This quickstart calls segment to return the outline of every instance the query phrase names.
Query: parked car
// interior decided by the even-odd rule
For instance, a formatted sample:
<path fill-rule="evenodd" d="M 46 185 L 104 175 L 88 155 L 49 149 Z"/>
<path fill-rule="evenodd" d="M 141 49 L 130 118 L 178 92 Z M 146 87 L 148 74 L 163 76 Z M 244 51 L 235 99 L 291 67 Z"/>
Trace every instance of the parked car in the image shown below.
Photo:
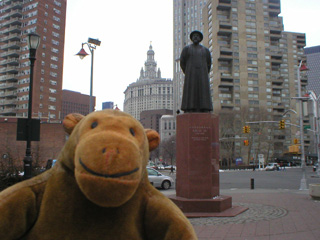
<path fill-rule="evenodd" d="M 319 165 L 320 164 L 316 163 L 313 165 L 313 171 L 316 172 Z"/>
<path fill-rule="evenodd" d="M 173 167 L 173 170 L 176 170 L 176 166 L 174 165 L 169 165 L 165 166 L 166 171 L 167 170 L 171 170 L 171 167 Z"/>
<path fill-rule="evenodd" d="M 266 171 L 270 171 L 279 170 L 279 166 L 278 163 L 268 163 L 268 164 L 265 168 Z"/>
<path fill-rule="evenodd" d="M 147 168 L 148 174 L 148 178 L 150 182 L 154 187 L 158 188 L 162 188 L 166 190 L 173 186 L 174 182 L 174 181 L 171 177 L 164 175 L 158 171 L 152 168 L 148 167 Z"/>
<path fill-rule="evenodd" d="M 160 170 L 164 170 L 166 168 L 162 165 L 157 165 L 157 169 Z"/>

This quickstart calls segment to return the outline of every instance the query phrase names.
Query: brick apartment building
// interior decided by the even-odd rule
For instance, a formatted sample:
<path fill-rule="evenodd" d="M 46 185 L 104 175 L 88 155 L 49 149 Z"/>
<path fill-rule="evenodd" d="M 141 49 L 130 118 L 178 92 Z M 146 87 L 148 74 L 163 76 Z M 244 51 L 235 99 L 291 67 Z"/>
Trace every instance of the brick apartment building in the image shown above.
<path fill-rule="evenodd" d="M 41 37 L 41 41 L 37 51 L 34 69 L 33 88 L 33 111 L 32 116 L 34 117 L 54 119 L 59 120 L 61 112 L 62 79 L 66 13 L 66 0 L 49 0 L 43 1 L 21 0 L 2 0 L 0 3 L 0 116 L 6 116 L 27 117 L 29 90 L 30 69 L 29 52 L 27 45 L 27 34 L 35 32 Z"/>
<path fill-rule="evenodd" d="M 62 110 L 61 119 L 64 119 L 65 116 L 70 113 L 79 113 L 83 115 L 87 115 L 89 113 L 90 97 L 89 95 L 82 94 L 78 92 L 67 90 L 62 90 Z M 96 97 L 94 95 L 93 97 L 93 107 L 95 108 L 96 101 Z"/>

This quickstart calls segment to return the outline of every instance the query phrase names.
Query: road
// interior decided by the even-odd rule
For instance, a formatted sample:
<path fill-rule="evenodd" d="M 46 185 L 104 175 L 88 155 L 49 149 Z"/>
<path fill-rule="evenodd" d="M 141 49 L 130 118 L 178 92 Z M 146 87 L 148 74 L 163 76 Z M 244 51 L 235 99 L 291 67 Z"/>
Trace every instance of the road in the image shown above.
<path fill-rule="evenodd" d="M 281 189 L 298 190 L 300 187 L 300 183 L 302 176 L 302 172 L 301 168 L 286 168 L 285 171 L 264 171 L 255 170 L 257 171 L 236 170 L 226 171 L 220 172 L 220 190 L 241 189 L 250 189 L 251 185 L 251 178 L 255 179 L 254 180 L 254 189 Z M 314 183 L 320 183 L 320 179 L 314 171 L 313 173 L 312 167 L 308 166 L 306 169 L 306 174 L 307 184 Z M 170 172 L 171 171 L 161 171 L 166 175 L 172 176 L 175 180 L 175 175 L 169 175 Z"/>

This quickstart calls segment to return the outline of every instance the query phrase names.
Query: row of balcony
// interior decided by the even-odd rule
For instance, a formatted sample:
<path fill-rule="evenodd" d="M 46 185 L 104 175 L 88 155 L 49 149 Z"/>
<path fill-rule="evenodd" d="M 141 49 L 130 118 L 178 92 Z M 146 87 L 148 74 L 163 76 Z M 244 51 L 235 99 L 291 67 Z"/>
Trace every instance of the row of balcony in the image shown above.
<path fill-rule="evenodd" d="M 0 54 L 0 58 L 7 58 L 5 57 L 13 58 L 17 58 L 19 57 L 19 53 L 15 50 L 11 50 L 13 51 L 7 51 Z"/>
<path fill-rule="evenodd" d="M 231 0 L 219 0 L 219 2 L 217 6 L 217 9 L 220 10 L 226 10 L 231 9 Z"/>
<path fill-rule="evenodd" d="M 0 109 L 0 114 L 4 114 L 8 115 L 15 114 L 17 113 L 17 109 L 14 107 L 6 107 L 8 108 Z"/>
<path fill-rule="evenodd" d="M 16 41 L 19 41 L 21 38 L 21 34 L 15 33 L 11 34 L 9 34 L 9 35 L 2 38 L 0 38 L 0 42 Z"/>
<path fill-rule="evenodd" d="M 3 21 L 0 27 L 2 27 L 0 28 L 4 27 L 12 25 L 21 25 L 22 21 L 22 19 L 17 17 L 15 18 L 11 18 L 11 19 L 7 21 Z"/>
<path fill-rule="evenodd" d="M 10 66 L 12 67 L 5 67 L 0 69 L 0 72 L 1 74 L 6 73 L 11 73 L 15 74 L 13 73 L 18 73 L 20 68 L 21 67 L 14 66 Z"/>
<path fill-rule="evenodd" d="M 18 100 L 15 99 L 11 100 L 0 100 L 0 105 L 16 105 L 17 101 Z"/>
<path fill-rule="evenodd" d="M 16 96 L 17 92 L 15 91 L 7 91 L 5 92 L 0 92 L 0 97 L 7 97 Z"/>
<path fill-rule="evenodd" d="M 10 75 L 6 75 L 0 76 L 0 81 L 17 81 L 19 76 L 18 74 L 8 74 Z"/>
<path fill-rule="evenodd" d="M 17 83 L 2 83 L 4 84 L 0 84 L 0 89 L 15 89 L 19 86 L 18 85 Z"/>
<path fill-rule="evenodd" d="M 21 18 L 22 16 L 22 10 L 18 9 L 14 10 L 12 10 L 9 12 L 2 15 L 2 19 L 8 20 L 12 17 L 17 17 Z"/>
<path fill-rule="evenodd" d="M 3 0 L 4 4 L 9 4 L 18 3 L 22 4 L 23 2 L 23 0 L 4 0 L 4 2 Z"/>
<path fill-rule="evenodd" d="M 18 25 L 17 25 L 15 26 L 14 26 L 4 29 L 1 31 L 0 30 L 0 34 L 13 33 L 20 33 L 21 35 L 22 27 Z"/>
<path fill-rule="evenodd" d="M 22 9 L 23 7 L 23 6 L 22 2 L 18 2 L 14 3 L 10 3 L 12 4 L 6 6 L 3 8 L 2 9 L 3 12 L 6 12 L 7 10 L 16 9 Z"/>
<path fill-rule="evenodd" d="M 13 41 L 15 42 L 10 42 L 6 44 L 0 46 L 1 51 L 2 50 L 13 49 L 19 50 L 21 45 L 22 44 L 18 41 Z"/>
<path fill-rule="evenodd" d="M 11 65 L 18 66 L 19 64 L 19 58 L 10 58 L 8 59 L 7 59 L 0 61 L 0 66 L 7 65 Z"/>

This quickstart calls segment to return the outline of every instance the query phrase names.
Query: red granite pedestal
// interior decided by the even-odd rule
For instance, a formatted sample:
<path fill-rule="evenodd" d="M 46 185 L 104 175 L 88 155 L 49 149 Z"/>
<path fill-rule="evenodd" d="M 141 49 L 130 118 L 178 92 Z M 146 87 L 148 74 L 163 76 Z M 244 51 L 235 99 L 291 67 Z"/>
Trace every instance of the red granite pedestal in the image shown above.
<path fill-rule="evenodd" d="M 239 207 L 232 208 L 232 198 L 229 196 L 220 196 L 219 187 L 219 119 L 216 115 L 209 113 L 186 113 L 177 116 L 176 151 L 176 164 L 177 168 L 176 179 L 176 196 L 170 196 L 170 198 L 184 213 L 188 217 L 223 216 L 234 216 L 246 210 L 245 208 Z"/>

